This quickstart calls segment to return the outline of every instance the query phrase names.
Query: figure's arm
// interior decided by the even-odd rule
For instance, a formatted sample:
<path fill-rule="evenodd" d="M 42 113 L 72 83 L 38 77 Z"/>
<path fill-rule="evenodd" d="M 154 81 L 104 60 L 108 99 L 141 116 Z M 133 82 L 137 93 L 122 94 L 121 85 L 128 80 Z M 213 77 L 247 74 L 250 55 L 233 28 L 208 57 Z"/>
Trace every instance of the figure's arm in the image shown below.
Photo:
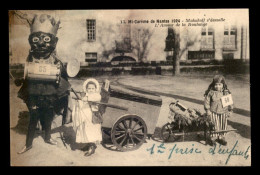
<path fill-rule="evenodd" d="M 233 104 L 228 106 L 228 110 L 229 112 L 233 112 L 234 105 Z"/>
<path fill-rule="evenodd" d="M 68 77 L 67 72 L 62 62 L 60 60 L 61 68 L 61 77 L 63 78 L 67 81 L 68 81 Z"/>
<path fill-rule="evenodd" d="M 210 106 L 210 104 L 212 93 L 209 92 L 206 96 L 204 100 L 204 108 L 207 114 L 207 115 L 211 115 Z"/>
<path fill-rule="evenodd" d="M 227 115 L 230 117 L 232 117 L 233 112 L 234 104 L 228 106 L 228 111 Z M 231 94 L 232 93 L 228 90 L 225 91 L 226 94 L 225 95 Z"/>
<path fill-rule="evenodd" d="M 53 56 L 55 59 L 55 64 L 59 63 L 61 66 L 61 71 L 60 69 L 61 73 L 61 77 L 65 79 L 67 82 L 68 80 L 68 75 L 66 70 L 62 62 L 57 56 L 58 55 L 53 55 Z"/>

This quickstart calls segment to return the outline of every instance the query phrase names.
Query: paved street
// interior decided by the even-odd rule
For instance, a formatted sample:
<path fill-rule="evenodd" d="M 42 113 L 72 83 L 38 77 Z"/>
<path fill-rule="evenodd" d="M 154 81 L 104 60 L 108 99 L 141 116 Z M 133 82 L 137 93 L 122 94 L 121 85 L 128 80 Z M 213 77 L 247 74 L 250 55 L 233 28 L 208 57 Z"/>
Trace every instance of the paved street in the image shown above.
<path fill-rule="evenodd" d="M 72 147 L 73 146 L 68 144 L 66 149 L 60 139 L 59 131 L 70 136 L 68 142 L 73 142 L 74 137 L 71 123 L 61 128 L 61 117 L 57 116 L 52 126 L 53 130 L 52 137 L 58 141 L 58 146 L 53 146 L 45 144 L 40 133 L 35 136 L 33 148 L 29 151 L 22 155 L 15 154 L 23 147 L 28 123 L 28 113 L 25 105 L 17 96 L 18 87 L 11 83 L 10 86 L 10 109 L 11 155 L 11 164 L 19 166 L 191 166 L 210 166 L 249 166 L 251 163 L 250 102 L 250 87 L 249 76 L 244 75 L 232 76 L 227 75 L 226 79 L 229 89 L 231 90 L 236 109 L 232 118 L 229 118 L 228 125 L 228 129 L 236 129 L 237 131 L 228 133 L 226 139 L 229 144 L 225 147 L 217 145 L 216 149 L 208 145 L 204 145 L 204 141 L 198 142 L 196 138 L 190 137 L 186 137 L 182 141 L 163 144 L 155 131 L 154 137 L 153 137 L 141 146 L 138 150 L 127 152 L 119 152 L 114 149 L 112 145 L 99 145 L 95 154 L 90 157 L 85 157 L 83 152 Z M 100 82 L 106 79 L 110 80 L 112 84 L 136 90 L 141 92 L 145 90 L 149 92 L 156 93 L 160 95 L 163 101 L 157 124 L 157 130 L 167 122 L 168 108 L 169 103 L 177 99 L 181 101 L 184 105 L 190 108 L 196 108 L 203 111 L 203 95 L 212 79 L 213 75 L 193 75 L 185 74 L 178 77 L 149 75 L 150 76 L 130 76 L 96 77 Z M 80 90 L 84 79 L 77 80 L 70 79 L 73 89 Z M 176 148 L 189 151 L 189 153 L 180 154 Z M 236 153 L 241 155 L 234 155 Z M 231 150 L 233 155 L 230 154 Z"/>

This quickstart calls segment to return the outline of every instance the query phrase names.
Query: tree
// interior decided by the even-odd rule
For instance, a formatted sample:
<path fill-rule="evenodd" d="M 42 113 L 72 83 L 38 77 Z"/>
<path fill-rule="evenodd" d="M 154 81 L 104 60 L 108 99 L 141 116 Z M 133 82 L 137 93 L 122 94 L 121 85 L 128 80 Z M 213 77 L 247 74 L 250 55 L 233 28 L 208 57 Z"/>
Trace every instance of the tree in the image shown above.
<path fill-rule="evenodd" d="M 180 47 L 180 33 L 179 28 L 177 29 L 173 29 L 174 36 L 174 40 L 175 39 L 173 43 L 174 43 L 173 49 L 174 47 L 173 58 L 173 75 L 179 75 L 180 73 L 180 60 L 182 56 L 185 52 L 190 46 L 195 45 L 193 44 L 197 41 L 197 37 L 193 40 L 188 40 L 186 43 L 185 47 L 182 50 Z"/>
<path fill-rule="evenodd" d="M 9 19 L 13 16 L 20 20 L 20 21 L 29 27 L 30 27 L 30 26 L 32 22 L 32 17 L 29 16 L 29 15 L 18 10 L 13 10 L 9 11 Z M 11 26 L 11 21 L 9 23 Z"/>
<path fill-rule="evenodd" d="M 97 39 L 99 42 L 100 46 L 100 50 L 102 50 L 102 60 L 100 61 L 105 61 L 109 59 L 109 56 L 115 54 L 116 52 L 116 47 L 115 45 L 111 45 L 111 41 L 113 41 L 117 34 L 117 32 L 115 28 L 112 23 L 101 22 L 102 29 L 100 29 L 99 33 L 101 34 L 97 35 Z"/>
<path fill-rule="evenodd" d="M 14 52 L 14 48 L 13 43 L 15 42 L 11 41 L 11 40 L 15 39 L 12 34 L 16 32 L 13 29 L 13 25 L 18 24 L 23 25 L 27 27 L 30 27 L 32 21 L 32 17 L 29 17 L 29 15 L 18 10 L 10 10 L 8 11 L 9 19 L 9 35 L 10 39 L 9 46 L 9 60 L 10 64 L 13 64 L 14 59 L 15 60 L 13 56 Z"/>
<path fill-rule="evenodd" d="M 135 37 L 133 39 L 133 50 L 135 50 L 137 55 L 138 61 L 142 61 L 146 58 L 149 51 L 148 46 L 150 40 L 153 34 L 149 29 L 135 29 L 134 32 L 133 31 Z"/>

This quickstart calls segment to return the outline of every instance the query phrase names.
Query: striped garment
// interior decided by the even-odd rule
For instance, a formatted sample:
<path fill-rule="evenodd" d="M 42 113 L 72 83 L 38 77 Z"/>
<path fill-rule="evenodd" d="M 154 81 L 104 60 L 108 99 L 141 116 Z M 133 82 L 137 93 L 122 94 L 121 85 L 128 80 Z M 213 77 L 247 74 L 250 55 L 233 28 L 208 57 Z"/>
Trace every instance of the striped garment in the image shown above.
<path fill-rule="evenodd" d="M 214 129 L 216 131 L 223 130 L 227 130 L 227 115 L 225 114 L 219 114 L 212 112 L 211 119 L 211 120 L 215 126 Z M 222 132 L 224 133 L 217 133 L 211 134 L 211 137 L 225 136 L 226 134 L 226 132 Z"/>

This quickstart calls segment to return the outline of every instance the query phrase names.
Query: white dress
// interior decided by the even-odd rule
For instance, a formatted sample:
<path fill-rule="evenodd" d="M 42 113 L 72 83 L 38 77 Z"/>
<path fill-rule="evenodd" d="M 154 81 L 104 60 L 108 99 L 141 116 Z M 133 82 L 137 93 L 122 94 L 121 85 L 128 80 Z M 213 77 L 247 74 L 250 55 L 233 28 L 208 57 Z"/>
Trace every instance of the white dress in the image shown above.
<path fill-rule="evenodd" d="M 81 100 L 77 100 L 77 101 L 73 108 L 72 114 L 73 128 L 76 133 L 76 142 L 79 143 L 99 142 L 103 140 L 102 139 L 101 124 L 93 124 L 92 121 L 92 115 L 93 115 L 92 111 L 96 109 L 95 107 L 91 107 L 88 102 L 84 102 Z M 100 101 L 101 98 L 100 94 L 96 93 L 89 96 L 88 95 L 88 99 L 91 101 Z"/>

